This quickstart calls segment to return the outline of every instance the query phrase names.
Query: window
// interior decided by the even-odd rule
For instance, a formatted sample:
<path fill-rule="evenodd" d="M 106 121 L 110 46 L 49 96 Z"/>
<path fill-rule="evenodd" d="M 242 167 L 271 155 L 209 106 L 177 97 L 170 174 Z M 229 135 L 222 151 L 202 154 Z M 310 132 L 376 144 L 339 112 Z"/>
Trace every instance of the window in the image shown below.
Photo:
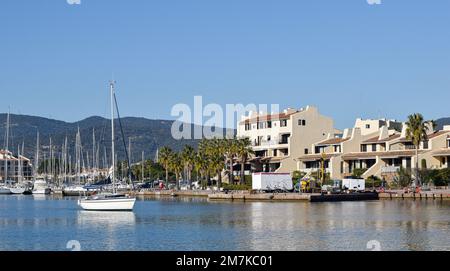
<path fill-rule="evenodd" d="M 367 145 L 361 145 L 361 152 L 367 152 Z"/>
<path fill-rule="evenodd" d="M 336 153 L 340 153 L 341 151 L 341 146 L 339 145 L 335 145 L 334 148 L 334 152 Z"/>
<path fill-rule="evenodd" d="M 304 154 L 309 154 L 309 149 L 307 148 L 304 149 Z"/>
<path fill-rule="evenodd" d="M 340 165 L 340 173 L 343 174 L 344 172 L 344 162 L 341 162 Z"/>
<path fill-rule="evenodd" d="M 370 124 L 366 124 L 366 129 L 370 129 L 371 128 Z"/>
<path fill-rule="evenodd" d="M 302 125 L 305 126 L 306 126 L 306 120 L 302 120 Z"/>
<path fill-rule="evenodd" d="M 450 148 L 450 140 L 447 140 L 447 148 Z"/>
<path fill-rule="evenodd" d="M 267 137 L 267 141 L 271 141 L 271 136 L 269 134 Z"/>
<path fill-rule="evenodd" d="M 424 141 L 423 144 L 423 148 L 425 149 L 429 149 L 429 141 Z"/>
<path fill-rule="evenodd" d="M 376 149 L 376 144 L 372 144 L 372 152 L 376 152 L 377 148 Z"/>
<path fill-rule="evenodd" d="M 280 123 L 280 127 L 286 127 L 287 125 L 287 120 L 281 120 Z"/>
<path fill-rule="evenodd" d="M 272 123 L 273 122 L 269 121 L 267 123 L 267 128 L 272 128 Z"/>
<path fill-rule="evenodd" d="M 245 131 L 247 131 L 251 130 L 251 124 L 247 123 L 246 125 L 245 123 Z"/>
<path fill-rule="evenodd" d="M 306 126 L 306 120 L 300 119 L 298 121 L 298 125 L 301 126 Z"/>
<path fill-rule="evenodd" d="M 327 147 L 324 146 L 318 146 L 320 147 L 315 147 L 315 152 L 316 154 L 320 154 L 324 152 L 325 152 L 325 148 Z"/>

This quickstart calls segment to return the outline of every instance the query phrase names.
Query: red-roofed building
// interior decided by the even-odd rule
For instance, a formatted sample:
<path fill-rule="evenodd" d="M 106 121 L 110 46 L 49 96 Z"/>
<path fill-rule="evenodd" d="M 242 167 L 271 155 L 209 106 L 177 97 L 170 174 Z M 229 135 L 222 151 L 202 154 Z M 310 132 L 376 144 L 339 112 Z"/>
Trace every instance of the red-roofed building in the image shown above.
<path fill-rule="evenodd" d="M 5 183 L 5 166 L 7 165 L 8 169 L 7 174 L 7 180 L 18 181 L 22 176 L 24 180 L 31 180 L 33 175 L 32 168 L 31 160 L 23 156 L 14 156 L 12 152 L 3 150 L 0 150 L 0 180 Z"/>

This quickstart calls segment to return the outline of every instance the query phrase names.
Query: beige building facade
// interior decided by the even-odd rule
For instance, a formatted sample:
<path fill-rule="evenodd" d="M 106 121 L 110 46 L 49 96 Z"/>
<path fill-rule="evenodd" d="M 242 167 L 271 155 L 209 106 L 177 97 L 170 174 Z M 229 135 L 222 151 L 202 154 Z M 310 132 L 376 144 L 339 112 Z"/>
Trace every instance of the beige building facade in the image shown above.
<path fill-rule="evenodd" d="M 332 179 L 341 179 L 354 175 L 356 170 L 361 169 L 363 178 L 374 176 L 390 181 L 394 179 L 399 169 L 402 168 L 412 170 L 416 169 L 416 153 L 414 144 L 406 138 L 406 124 L 393 121 L 389 121 L 390 125 L 383 120 L 379 122 L 371 120 L 366 121 L 358 119 L 354 128 L 345 130 L 342 137 L 334 138 L 330 138 L 324 141 L 314 144 L 315 154 L 301 156 L 296 160 L 300 161 L 299 170 L 311 175 L 320 170 L 321 161 L 324 161 L 325 169 Z M 450 154 L 450 126 L 446 126 L 443 130 L 437 131 L 430 130 L 427 141 L 421 143 L 418 153 L 419 168 L 436 169 L 449 168 Z M 378 123 L 377 128 L 371 127 L 372 131 L 369 133 L 362 132 L 368 123 Z"/>
<path fill-rule="evenodd" d="M 251 158 L 246 172 L 266 172 L 289 173 L 296 171 L 304 172 L 309 176 L 318 175 L 323 162 L 325 170 L 332 179 L 338 180 L 354 175 L 356 171 L 363 172 L 362 177 L 376 176 L 387 181 L 394 179 L 400 168 L 414 170 L 416 166 L 416 153 L 414 144 L 406 137 L 407 124 L 395 120 L 381 119 L 356 119 L 353 128 L 346 129 L 342 132 L 334 128 L 334 121 L 329 117 L 323 116 L 316 107 L 309 106 L 300 110 L 288 109 L 279 114 L 250 114 L 242 119 L 238 124 L 237 134 L 239 138 L 246 137 L 250 139 L 255 155 Z M 419 150 L 419 168 L 437 169 L 450 168 L 450 126 L 445 126 L 441 131 L 434 131 L 430 125 L 428 140 L 421 143 Z"/>
<path fill-rule="evenodd" d="M 334 121 L 329 117 L 323 116 L 316 107 L 308 106 L 306 108 L 298 109 L 287 109 L 278 114 L 250 114 L 242 119 L 238 124 L 237 137 L 240 138 L 246 137 L 250 139 L 255 154 L 250 161 L 253 172 L 266 172 L 291 173 L 297 169 L 297 163 L 296 158 L 301 155 L 311 153 L 312 151 L 311 147 L 313 143 L 323 140 L 330 134 L 339 133 L 334 127 Z"/>

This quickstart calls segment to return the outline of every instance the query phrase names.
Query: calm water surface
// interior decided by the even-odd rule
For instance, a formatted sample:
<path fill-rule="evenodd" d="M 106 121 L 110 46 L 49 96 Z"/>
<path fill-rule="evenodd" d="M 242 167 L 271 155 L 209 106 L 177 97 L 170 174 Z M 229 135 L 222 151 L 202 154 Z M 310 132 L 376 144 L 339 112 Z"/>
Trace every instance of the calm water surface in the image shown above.
<path fill-rule="evenodd" d="M 234 250 L 366 250 L 367 242 L 371 240 L 379 240 L 382 250 L 450 250 L 450 201 L 393 201 L 330 203 L 281 203 L 259 202 L 246 203 L 242 202 L 209 202 L 205 199 L 189 198 L 142 199 L 137 201 L 134 212 L 88 212 L 79 209 L 76 198 L 60 198 L 49 196 L 0 196 L 0 250 L 67 250 L 66 245 L 69 240 L 79 240 L 82 250 Z"/>

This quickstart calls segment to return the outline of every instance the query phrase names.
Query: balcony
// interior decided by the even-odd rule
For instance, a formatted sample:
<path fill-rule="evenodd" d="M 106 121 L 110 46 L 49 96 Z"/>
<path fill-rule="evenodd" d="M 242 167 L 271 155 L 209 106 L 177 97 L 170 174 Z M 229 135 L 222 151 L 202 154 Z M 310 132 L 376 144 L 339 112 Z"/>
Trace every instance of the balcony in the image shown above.
<path fill-rule="evenodd" d="M 300 171 L 305 173 L 308 174 L 320 172 L 322 170 L 319 168 L 303 168 L 305 169 L 300 169 Z M 325 173 L 331 173 L 331 172 L 330 168 L 325 168 Z"/>
<path fill-rule="evenodd" d="M 381 173 L 384 174 L 388 174 L 397 173 L 400 168 L 400 166 L 386 166 L 381 168 Z"/>
<path fill-rule="evenodd" d="M 289 144 L 289 140 L 263 140 L 260 142 L 254 142 L 253 141 L 252 146 L 257 147 L 270 147 L 280 145 L 285 145 Z"/>

